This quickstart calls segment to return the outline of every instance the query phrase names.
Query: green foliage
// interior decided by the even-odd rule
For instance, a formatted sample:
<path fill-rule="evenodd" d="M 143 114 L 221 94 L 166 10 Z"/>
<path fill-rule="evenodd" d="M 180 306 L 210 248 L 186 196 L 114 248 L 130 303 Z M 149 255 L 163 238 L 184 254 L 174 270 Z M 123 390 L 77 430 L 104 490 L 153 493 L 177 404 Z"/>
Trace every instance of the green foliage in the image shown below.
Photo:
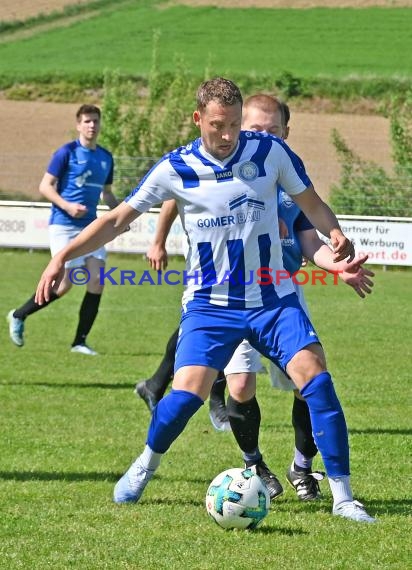
<path fill-rule="evenodd" d="M 82 99 L 84 95 L 85 89 L 77 81 L 59 80 L 54 78 L 52 82 L 32 83 L 14 83 L 7 91 L 7 98 L 11 100 L 24 101 L 37 101 L 41 100 L 51 102 L 60 102 L 77 101 Z M 92 99 L 89 88 L 88 93 L 88 101 Z M 98 96 L 98 92 L 95 88 L 96 97 Z"/>
<path fill-rule="evenodd" d="M 97 100 L 100 97 L 103 86 L 104 80 L 103 74 L 95 73 L 76 73 L 69 75 L 62 72 L 39 74 L 32 72 L 24 77 L 18 74 L 5 76 L 0 74 L 0 88 L 4 93 L 5 97 L 12 100 L 29 100 L 33 101 L 40 100 L 54 102 L 76 102 L 84 100 L 85 98 Z"/>
<path fill-rule="evenodd" d="M 408 77 L 400 77 L 386 78 L 368 74 L 368 76 L 358 75 L 341 78 L 336 76 L 307 78 L 305 85 L 305 92 L 312 96 L 325 97 L 338 100 L 370 99 L 380 101 L 384 99 L 389 99 L 396 93 L 404 97 L 412 87 L 412 80 Z"/>
<path fill-rule="evenodd" d="M 130 80 L 122 79 L 118 72 L 107 71 L 105 77 L 103 104 L 104 117 L 101 143 L 109 148 L 116 157 L 116 168 L 119 182 L 115 192 L 119 196 L 127 195 L 144 173 L 164 154 L 196 137 L 197 131 L 191 118 L 195 103 L 193 98 L 198 83 L 187 73 L 183 60 L 176 58 L 173 74 L 160 74 L 157 65 L 157 45 L 159 36 L 155 33 L 152 61 L 152 67 L 144 100 L 137 91 L 136 83 Z"/>
<path fill-rule="evenodd" d="M 394 99 L 390 113 L 391 136 L 395 166 L 393 174 L 389 174 L 382 167 L 371 161 L 364 161 L 355 152 L 350 149 L 337 131 L 333 130 L 332 139 L 342 167 L 340 184 L 332 187 L 330 197 L 331 206 L 338 214 L 347 214 L 404 217 L 412 217 L 412 101 L 411 92 L 406 99 Z"/>
<path fill-rule="evenodd" d="M 403 171 L 406 171 L 408 175 L 412 177 L 412 90 L 411 88 L 404 99 L 398 96 L 394 101 L 392 106 L 391 123 L 391 135 L 393 143 L 393 151 L 394 159 L 398 168 Z"/>
<path fill-rule="evenodd" d="M 386 114 L 386 106 L 395 92 L 404 98 L 412 88 L 412 80 L 407 78 L 401 79 L 394 78 L 389 80 L 360 77 L 353 79 L 323 77 L 319 78 L 304 78 L 287 71 L 269 74 L 230 73 L 230 78 L 237 83 L 245 95 L 260 92 L 273 92 L 290 101 L 306 98 L 327 98 L 336 102 L 337 107 L 346 101 L 368 100 L 376 102 L 380 111 Z M 31 72 L 13 75 L 0 75 L 0 87 L 8 100 L 39 100 L 61 102 L 76 102 L 91 96 L 97 99 L 101 97 L 107 71 L 100 73 L 55 73 L 42 75 Z M 148 88 L 149 76 L 127 74 L 111 70 L 112 73 L 117 73 L 119 80 L 134 83 L 136 91 L 144 93 Z M 185 66 L 185 75 L 190 78 L 191 84 L 198 85 L 204 76 L 210 77 L 215 74 L 212 67 L 207 75 L 192 73 Z M 167 84 L 174 76 L 174 71 L 158 71 L 158 84 Z M 176 56 L 174 61 L 180 57 Z"/>
<path fill-rule="evenodd" d="M 294 97 L 301 97 L 307 95 L 308 93 L 304 79 L 298 77 L 287 71 L 283 71 L 274 82 L 276 87 L 280 93 L 285 99 L 289 100 Z"/>
<path fill-rule="evenodd" d="M 241 455 L 231 433 L 216 433 L 209 422 L 207 401 L 161 461 L 161 466 L 138 504 L 119 506 L 112 502 L 113 485 L 144 447 L 150 416 L 145 404 L 133 394 L 134 383 L 152 374 L 161 359 L 166 342 L 178 323 L 181 288 L 162 286 L 106 286 L 98 316 L 88 340 L 99 353 L 96 358 L 69 353 L 85 288 L 74 286 L 68 295 L 26 320 L 26 344 L 20 350 L 10 343 L 6 326 L 0 327 L 0 341 L 2 347 L 0 437 L 1 470 L 0 569 L 5 570 L 173 570 L 247 570 L 254 564 L 265 569 L 301 570 L 303 565 L 312 570 L 402 570 L 410 567 L 411 490 L 410 471 L 410 359 L 411 319 L 401 318 L 410 302 L 410 272 L 376 270 L 374 293 L 363 301 L 344 285 L 304 287 L 310 310 L 328 356 L 329 366 L 348 421 L 351 449 L 351 478 L 355 494 L 380 521 L 375 525 L 360 525 L 331 515 L 332 501 L 326 480 L 320 483 L 325 498 L 315 504 L 302 503 L 286 482 L 285 472 L 293 457 L 293 432 L 290 419 L 292 396 L 271 388 L 267 375 L 259 375 L 258 397 L 262 413 L 260 447 L 267 461 L 285 486 L 285 492 L 272 506 L 262 526 L 254 532 L 224 532 L 208 518 L 203 501 L 211 479 L 224 468 L 241 466 Z M 3 277 L 0 282 L 0 303 L 4 313 L 26 300 L 49 258 L 49 252 L 4 251 L 0 251 Z M 139 256 L 109 255 L 108 265 L 133 270 L 139 275 L 149 267 Z M 182 260 L 170 259 L 170 269 L 183 270 Z M 323 469 L 320 458 L 315 458 L 315 469 Z"/>

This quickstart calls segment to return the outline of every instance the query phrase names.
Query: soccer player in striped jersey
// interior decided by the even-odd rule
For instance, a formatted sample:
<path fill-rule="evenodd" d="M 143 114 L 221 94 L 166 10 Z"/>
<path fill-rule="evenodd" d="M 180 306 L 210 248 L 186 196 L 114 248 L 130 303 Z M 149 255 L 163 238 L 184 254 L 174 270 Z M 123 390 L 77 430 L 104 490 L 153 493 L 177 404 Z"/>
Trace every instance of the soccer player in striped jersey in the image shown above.
<path fill-rule="evenodd" d="M 238 444 L 242 451 L 246 466 L 256 471 L 266 484 L 272 501 L 284 491 L 281 483 L 263 460 L 258 444 L 261 413 L 255 394 L 256 388 L 256 373 L 261 369 L 260 354 L 244 340 L 236 350 L 224 371 L 230 382 L 230 393 L 226 409 L 224 394 L 226 384 L 224 373 L 220 375 L 213 385 L 209 399 L 210 413 L 213 425 L 222 425 L 219 418 L 226 416 L 225 423 L 229 420 Z M 292 275 L 300 268 L 304 250 L 311 259 L 315 258 L 320 267 L 330 270 L 340 270 L 340 277 L 362 297 L 371 292 L 373 272 L 361 266 L 368 257 L 333 265 L 333 253 L 320 239 L 307 218 L 285 192 L 278 189 L 278 212 L 285 235 L 281 235 L 284 268 Z M 317 450 L 312 434 L 312 428 L 308 406 L 290 379 L 271 361 L 270 374 L 273 387 L 288 391 L 294 391 L 292 422 L 295 433 L 295 455 L 293 465 L 288 469 L 287 478 L 296 491 L 298 498 L 304 501 L 317 499 L 320 495 L 319 482 L 324 474 L 312 470 L 312 462 Z M 286 140 L 289 133 L 290 110 L 287 105 L 275 97 L 265 94 L 257 94 L 248 98 L 243 105 L 242 126 L 244 130 L 263 131 Z M 177 329 L 168 342 L 165 355 L 158 369 L 150 379 L 136 385 L 136 391 L 145 401 L 152 411 L 154 406 L 161 398 L 172 379 L 178 334 Z M 167 269 L 166 239 L 177 212 L 174 200 L 163 203 L 158 222 L 154 241 L 147 255 L 151 267 L 156 270 Z M 308 315 L 302 286 L 294 284 L 301 305 Z"/>
<path fill-rule="evenodd" d="M 316 193 L 301 161 L 282 140 L 266 134 L 241 131 L 242 97 L 238 88 L 231 80 L 216 78 L 202 83 L 197 92 L 197 107 L 192 117 L 200 130 L 200 139 L 165 155 L 146 175 L 125 202 L 88 226 L 68 245 L 51 260 L 38 283 L 36 302 L 47 302 L 54 283 L 62 273 L 66 261 L 112 240 L 140 215 L 156 203 L 175 198 L 188 241 L 187 272 L 172 391 L 157 404 L 152 416 L 145 449 L 115 486 L 114 499 L 117 503 L 138 501 L 165 453 L 207 397 L 218 370 L 224 369 L 239 343 L 246 338 L 255 348 L 287 371 L 309 405 L 316 444 L 322 456 L 334 496 L 333 512 L 354 520 L 374 521 L 353 498 L 349 479 L 349 447 L 345 418 L 326 366 L 325 357 L 316 332 L 300 305 L 290 279 L 278 279 L 278 271 L 284 271 L 277 219 L 277 183 L 295 200 L 313 225 L 331 240 L 335 262 L 354 258 L 353 244 L 343 234 L 335 215 Z"/>

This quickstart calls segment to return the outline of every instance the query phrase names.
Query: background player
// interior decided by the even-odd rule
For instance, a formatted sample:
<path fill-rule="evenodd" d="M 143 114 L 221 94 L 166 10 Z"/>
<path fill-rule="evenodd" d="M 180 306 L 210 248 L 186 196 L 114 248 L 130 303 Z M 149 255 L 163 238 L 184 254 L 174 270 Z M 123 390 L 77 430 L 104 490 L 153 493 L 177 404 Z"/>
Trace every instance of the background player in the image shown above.
<path fill-rule="evenodd" d="M 59 251 L 85 227 L 96 219 L 96 209 L 101 197 L 110 208 L 116 207 L 118 202 L 111 190 L 113 179 L 113 158 L 110 152 L 97 144 L 101 121 L 101 112 L 97 106 L 84 104 L 76 112 L 76 126 L 79 136 L 77 140 L 65 144 L 55 152 L 42 179 L 39 189 L 42 195 L 52 203 L 51 215 L 49 221 L 50 250 L 52 257 Z M 87 267 L 90 278 L 87 284 L 87 289 L 80 308 L 78 325 L 70 351 L 88 355 L 98 354 L 86 344 L 86 339 L 96 318 L 104 286 L 100 282 L 100 269 L 105 266 L 106 251 L 103 246 L 85 255 L 80 256 L 66 263 L 66 269 L 58 288 L 52 293 L 48 302 L 41 305 L 36 303 L 34 294 L 20 307 L 9 312 L 8 317 L 10 338 L 15 345 L 20 347 L 24 345 L 24 331 L 26 318 L 64 295 L 71 289 L 73 283 L 69 272 L 78 267 Z"/>
<path fill-rule="evenodd" d="M 284 267 L 292 275 L 301 268 L 302 255 L 306 256 L 319 266 L 330 271 L 340 271 L 339 275 L 344 282 L 353 287 L 357 294 L 362 297 L 371 292 L 373 272 L 361 266 L 367 259 L 367 255 L 349 263 L 343 261 L 334 265 L 332 251 L 319 238 L 311 223 L 299 208 L 282 189 L 278 190 L 278 214 L 283 223 L 282 248 Z M 257 443 L 261 414 L 255 395 L 256 373 L 260 366 L 260 356 L 245 340 L 237 349 L 225 370 L 230 384 L 230 392 L 227 409 L 233 432 L 243 452 L 247 467 L 263 460 Z M 287 472 L 287 478 L 301 500 L 312 500 L 319 497 L 318 481 L 323 478 L 323 474 L 312 471 L 312 463 L 317 450 L 312 433 L 312 427 L 308 406 L 293 383 L 272 361 L 269 366 L 272 386 L 285 390 L 294 390 L 294 398 L 292 412 L 292 423 L 295 433 L 295 449 L 294 460 Z M 257 94 L 246 99 L 243 109 L 242 128 L 247 130 L 264 131 L 284 139 L 289 135 L 290 108 L 277 98 L 264 94 Z M 304 295 L 304 287 L 295 284 L 295 289 L 302 307 L 308 313 Z"/>

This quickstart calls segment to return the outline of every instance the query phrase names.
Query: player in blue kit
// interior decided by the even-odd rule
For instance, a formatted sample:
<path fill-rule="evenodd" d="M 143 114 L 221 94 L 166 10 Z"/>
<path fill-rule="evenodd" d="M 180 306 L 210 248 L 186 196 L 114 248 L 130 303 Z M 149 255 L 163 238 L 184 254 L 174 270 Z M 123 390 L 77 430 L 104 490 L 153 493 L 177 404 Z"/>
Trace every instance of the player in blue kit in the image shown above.
<path fill-rule="evenodd" d="M 85 227 L 96 219 L 96 209 L 101 196 L 110 209 L 116 207 L 118 202 L 111 190 L 113 179 L 113 158 L 110 152 L 97 144 L 101 121 L 101 113 L 99 108 L 93 105 L 84 104 L 76 112 L 76 126 L 80 138 L 64 145 L 55 152 L 42 179 L 39 189 L 42 195 L 52 203 L 51 214 L 49 222 L 50 247 L 52 256 L 59 251 Z M 88 355 L 98 354 L 86 344 L 86 338 L 92 327 L 97 315 L 103 289 L 99 279 L 100 269 L 105 266 L 106 251 L 103 246 L 84 256 L 80 256 L 66 263 L 66 270 L 58 288 L 52 293 L 48 302 L 42 305 L 36 304 L 34 295 L 20 307 L 9 312 L 8 317 L 10 338 L 15 345 L 21 347 L 24 343 L 24 330 L 26 318 L 66 294 L 71 288 L 70 271 L 78 267 L 86 267 L 90 277 L 85 295 L 80 308 L 78 326 L 70 351 Z"/>
<path fill-rule="evenodd" d="M 358 295 L 362 297 L 371 292 L 373 272 L 361 266 L 367 261 L 367 256 L 348 263 L 344 261 L 334 264 L 332 251 L 319 238 L 312 225 L 295 203 L 282 189 L 278 189 L 278 213 L 283 225 L 282 247 L 284 266 L 291 276 L 300 269 L 303 254 L 319 266 L 330 271 L 338 271 L 342 280 L 353 288 Z M 227 410 L 232 430 L 243 453 L 246 466 L 254 466 L 258 469 L 263 459 L 258 446 L 260 419 L 260 409 L 255 396 L 256 382 L 256 373 L 261 366 L 259 354 L 244 340 L 237 349 L 225 370 L 229 380 L 230 390 L 227 406 Z M 323 478 L 323 474 L 312 471 L 312 463 L 317 450 L 312 433 L 312 428 L 308 406 L 293 383 L 276 365 L 270 362 L 270 373 L 272 385 L 283 390 L 294 390 L 292 421 L 295 433 L 295 458 L 287 473 L 287 479 L 294 488 L 299 499 L 304 501 L 318 499 L 320 491 L 318 481 Z M 290 108 L 278 99 L 265 94 L 257 94 L 246 99 L 243 109 L 242 128 L 267 132 L 284 139 L 289 135 Z M 270 491 L 277 496 L 282 492 L 282 486 L 272 473 L 268 486 Z M 304 310 L 308 313 L 303 293 L 304 287 L 294 284 L 297 295 Z"/>
<path fill-rule="evenodd" d="M 153 410 L 145 449 L 115 486 L 114 501 L 120 503 L 138 501 L 165 453 L 207 397 L 218 371 L 225 368 L 239 343 L 244 339 L 287 372 L 308 403 L 316 444 L 322 456 L 329 479 L 334 500 L 333 513 L 357 521 L 374 522 L 362 505 L 353 500 L 349 474 L 349 445 L 345 419 L 331 379 L 317 334 L 300 305 L 290 278 L 263 284 L 262 274 L 276 275 L 278 271 L 284 271 L 277 219 L 277 183 L 294 199 L 313 225 L 331 240 L 335 262 L 354 258 L 354 246 L 343 234 L 335 215 L 316 193 L 301 161 L 281 139 L 263 133 L 241 132 L 242 96 L 237 86 L 226 78 L 216 78 L 202 83 L 197 92 L 197 108 L 193 114 L 194 123 L 200 128 L 201 137 L 189 144 L 165 155 L 146 175 L 125 202 L 88 226 L 50 261 L 38 284 L 35 300 L 40 304 L 49 300 L 52 287 L 62 275 L 66 260 L 86 253 L 114 239 L 136 218 L 156 203 L 175 198 L 188 241 L 187 269 L 188 283 L 184 296 L 172 391 Z M 223 224 L 223 218 L 234 221 Z"/>

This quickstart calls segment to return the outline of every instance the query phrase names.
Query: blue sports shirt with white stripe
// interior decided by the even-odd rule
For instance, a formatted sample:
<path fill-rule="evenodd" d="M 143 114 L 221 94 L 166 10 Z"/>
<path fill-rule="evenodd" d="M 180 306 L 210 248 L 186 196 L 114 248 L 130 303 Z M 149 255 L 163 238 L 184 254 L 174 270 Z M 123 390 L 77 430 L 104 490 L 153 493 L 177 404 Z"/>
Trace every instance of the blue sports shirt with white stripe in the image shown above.
<path fill-rule="evenodd" d="M 53 203 L 49 224 L 72 225 L 82 228 L 91 223 L 96 217 L 96 209 L 104 186 L 112 184 L 113 180 L 113 159 L 111 153 L 99 145 L 94 149 L 83 147 L 78 139 L 60 147 L 53 155 L 47 169 L 48 173 L 58 178 L 57 191 L 66 201 L 84 204 L 87 208 L 87 212 L 82 218 L 74 218 Z"/>

